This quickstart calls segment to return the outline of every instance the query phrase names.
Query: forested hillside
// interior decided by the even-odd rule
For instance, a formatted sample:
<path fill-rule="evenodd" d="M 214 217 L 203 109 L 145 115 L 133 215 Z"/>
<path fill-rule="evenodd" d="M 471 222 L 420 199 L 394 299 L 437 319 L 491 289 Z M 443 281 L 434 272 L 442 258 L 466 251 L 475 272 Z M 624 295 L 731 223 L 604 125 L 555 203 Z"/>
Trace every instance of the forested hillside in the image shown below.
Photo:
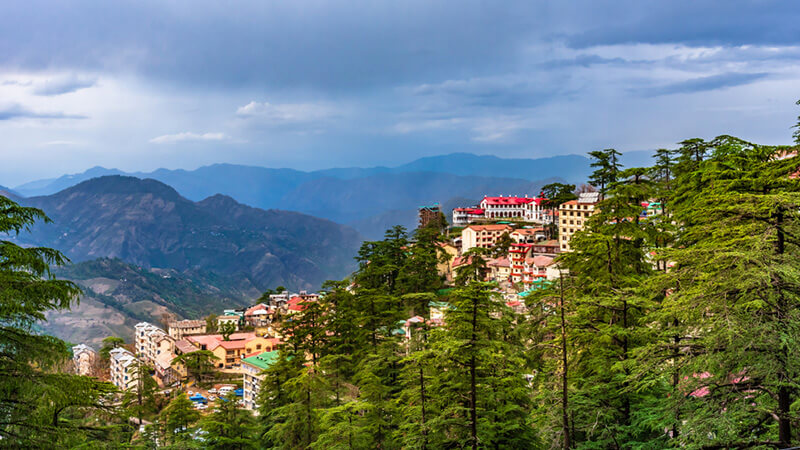
<path fill-rule="evenodd" d="M 4 439 L 25 448 L 47 440 L 63 446 L 152 446 L 248 448 L 788 448 L 800 442 L 800 366 L 796 351 L 800 338 L 800 164 L 796 148 L 757 145 L 726 135 L 707 141 L 692 138 L 673 150 L 658 150 L 653 168 L 623 168 L 614 149 L 592 152 L 595 170 L 589 179 L 601 191 L 598 213 L 588 218 L 588 228 L 572 236 L 571 251 L 556 258 L 559 277 L 531 292 L 520 306 L 501 298 L 497 284 L 485 280 L 487 258 L 503 249 L 469 249 L 451 287 L 446 284 L 435 267 L 445 259 L 437 224 L 408 234 L 401 226 L 388 230 L 383 240 L 363 242 L 357 257 L 358 267 L 350 278 L 325 284 L 320 300 L 303 302 L 297 313 L 276 323 L 285 342 L 263 376 L 257 418 L 229 404 L 203 417 L 192 410 L 184 396 L 141 403 L 158 412 L 157 422 L 136 434 L 125 418 L 134 410 L 104 412 L 109 385 L 78 376 L 58 376 L 52 366 L 19 362 L 40 360 L 28 347 L 45 345 L 46 336 L 15 345 L 12 351 L 29 359 L 6 358 L 0 393 L 16 422 L 0 427 Z M 0 250 L 12 264 L 0 266 L 3 305 L 19 325 L 1 329 L 3 342 L 13 343 L 43 311 L 67 308 L 76 286 L 47 278 L 46 264 L 62 262 L 57 253 L 3 243 Z M 39 214 L 2 198 L 4 231 L 23 231 Z M 664 208 L 659 214 L 642 215 L 644 201 L 658 201 Z M 62 389 L 57 402 L 41 402 L 43 391 Z M 66 356 L 64 345 L 55 341 L 52 357 Z M 28 411 L 16 406 L 20 398 L 32 405 Z M 89 388 L 95 394 L 73 399 Z"/>

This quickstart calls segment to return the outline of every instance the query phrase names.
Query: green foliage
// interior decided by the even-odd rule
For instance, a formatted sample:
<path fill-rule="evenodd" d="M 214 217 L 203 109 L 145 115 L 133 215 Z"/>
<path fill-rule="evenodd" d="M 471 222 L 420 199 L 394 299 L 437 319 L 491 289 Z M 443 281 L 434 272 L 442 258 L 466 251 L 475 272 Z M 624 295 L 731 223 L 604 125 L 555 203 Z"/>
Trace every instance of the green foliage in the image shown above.
<path fill-rule="evenodd" d="M 54 279 L 50 271 L 50 264 L 66 264 L 66 260 L 57 250 L 35 247 L 23 248 L 9 241 L 0 240 L 0 345 L 3 351 L 0 360 L 0 410 L 4 419 L 0 427 L 0 437 L 4 447 L 37 448 L 84 445 L 93 440 L 99 448 L 107 439 L 116 438 L 126 431 L 116 423 L 117 419 L 109 407 L 110 397 L 116 389 L 110 384 L 86 377 L 59 373 L 70 361 L 70 353 L 65 343 L 55 338 L 36 334 L 33 330 L 34 323 L 45 319 L 45 311 L 67 309 L 81 290 L 71 282 Z M 0 195 L 0 234 L 16 234 L 30 230 L 36 220 L 48 221 L 43 211 L 23 207 Z M 90 415 L 105 418 L 103 422 L 92 421 Z"/>
<path fill-rule="evenodd" d="M 230 322 L 226 322 L 218 326 L 218 333 L 222 335 L 224 341 L 228 341 L 231 335 L 236 332 L 236 328 L 237 328 L 235 324 Z"/>
<path fill-rule="evenodd" d="M 245 450 L 257 448 L 255 437 L 255 420 L 251 412 L 238 407 L 236 395 L 232 392 L 217 402 L 216 410 L 200 421 L 200 427 L 205 431 L 204 437 L 204 447 L 209 449 L 232 450 Z"/>
<path fill-rule="evenodd" d="M 198 350 L 190 353 L 180 355 L 173 359 L 171 365 L 183 364 L 186 368 L 190 376 L 193 377 L 198 384 L 204 384 L 209 378 L 213 376 L 213 370 L 215 366 L 215 362 L 220 359 L 209 350 Z"/>
<path fill-rule="evenodd" d="M 161 424 L 164 430 L 163 437 L 165 443 L 174 446 L 192 441 L 191 433 L 194 431 L 194 426 L 200 418 L 200 413 L 193 408 L 193 404 L 184 393 L 179 393 L 161 412 L 159 418 Z"/>
<path fill-rule="evenodd" d="M 110 336 L 102 339 L 102 346 L 99 352 L 99 356 L 104 360 L 108 360 L 110 356 L 110 351 L 116 348 L 121 347 L 125 345 L 125 340 L 122 338 L 114 336 Z"/>

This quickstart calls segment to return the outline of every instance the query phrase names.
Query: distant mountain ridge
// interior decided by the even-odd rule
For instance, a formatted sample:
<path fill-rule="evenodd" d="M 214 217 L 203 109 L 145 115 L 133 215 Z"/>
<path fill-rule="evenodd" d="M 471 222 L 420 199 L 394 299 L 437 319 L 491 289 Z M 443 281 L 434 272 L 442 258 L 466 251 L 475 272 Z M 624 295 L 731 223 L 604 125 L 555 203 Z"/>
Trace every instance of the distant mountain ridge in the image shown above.
<path fill-rule="evenodd" d="M 181 272 L 196 269 L 247 280 L 258 290 L 281 285 L 294 289 L 312 289 L 329 279 L 339 279 L 349 274 L 355 266 L 353 258 L 362 239 L 355 230 L 329 221 L 294 212 L 259 209 L 243 205 L 224 195 L 216 195 L 199 202 L 193 202 L 183 197 L 172 187 L 155 180 L 115 175 L 91 179 L 53 195 L 21 199 L 23 204 L 43 209 L 55 223 L 37 224 L 31 233 L 12 238 L 24 244 L 44 245 L 58 249 L 77 262 L 103 257 L 112 257 L 146 268 L 172 268 Z"/>
<path fill-rule="evenodd" d="M 454 154 L 422 158 L 397 167 L 337 168 L 307 172 L 291 169 L 277 169 L 218 163 L 193 170 L 175 170 L 161 169 L 148 173 L 133 173 L 124 175 L 155 179 L 175 188 L 182 196 L 196 202 L 218 193 L 230 196 L 239 202 L 262 209 L 280 209 L 300 212 L 350 225 L 369 238 L 380 236 L 391 217 L 402 218 L 401 224 L 413 224 L 413 210 L 423 204 L 446 203 L 455 198 L 479 198 L 485 195 L 536 195 L 541 186 L 551 181 L 565 181 L 577 184 L 585 182 L 591 170 L 589 160 L 580 155 L 564 155 L 534 159 L 506 159 L 493 156 L 454 153 Z M 123 174 L 120 170 L 95 167 L 83 173 L 29 183 L 14 188 L 23 195 L 50 195 L 85 180 L 104 175 Z M 627 166 L 640 165 L 642 158 L 650 158 L 645 152 L 623 153 L 623 161 Z"/>

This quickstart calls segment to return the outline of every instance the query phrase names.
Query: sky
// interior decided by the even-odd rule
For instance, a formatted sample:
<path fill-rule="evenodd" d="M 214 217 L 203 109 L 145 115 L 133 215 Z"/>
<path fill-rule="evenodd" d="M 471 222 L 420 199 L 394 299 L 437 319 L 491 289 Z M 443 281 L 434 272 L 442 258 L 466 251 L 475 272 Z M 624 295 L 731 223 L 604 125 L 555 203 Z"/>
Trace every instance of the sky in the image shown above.
<path fill-rule="evenodd" d="M 385 1 L 380 0 L 138 1 L 29 0 L 0 2 L 0 185 L 15 186 L 31 180 L 79 172 L 96 165 L 130 171 L 149 171 L 160 167 L 189 169 L 220 162 L 310 170 L 331 167 L 397 165 L 425 156 L 459 152 L 531 158 L 614 147 L 623 152 L 671 147 L 685 138 L 731 134 L 762 144 L 788 144 L 800 108 L 794 103 L 800 96 L 800 1 L 615 0 L 527 1 L 421 0 Z"/>

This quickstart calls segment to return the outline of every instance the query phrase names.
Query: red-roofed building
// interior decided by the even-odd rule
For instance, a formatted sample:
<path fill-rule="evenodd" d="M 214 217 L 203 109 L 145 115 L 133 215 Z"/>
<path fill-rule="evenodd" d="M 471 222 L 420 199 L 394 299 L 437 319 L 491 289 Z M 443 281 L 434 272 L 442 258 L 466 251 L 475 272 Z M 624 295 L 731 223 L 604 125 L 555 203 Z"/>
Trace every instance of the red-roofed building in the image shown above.
<path fill-rule="evenodd" d="M 541 222 L 543 221 L 541 204 L 544 199 L 540 197 L 539 198 L 519 197 L 512 196 L 506 197 L 487 197 L 483 198 L 480 204 L 480 208 L 484 209 L 484 214 L 487 219 L 501 219 L 505 218 Z"/>
<path fill-rule="evenodd" d="M 289 314 L 296 313 L 302 311 L 307 307 L 303 304 L 308 301 L 299 296 L 294 296 L 288 301 L 287 306 L 287 310 Z"/>
<path fill-rule="evenodd" d="M 221 334 L 201 335 L 187 337 L 186 340 L 198 349 L 211 351 L 217 358 L 215 362 L 218 368 L 231 368 L 238 367 L 240 361 L 243 356 L 256 352 L 271 351 L 280 343 L 279 339 L 260 337 L 253 332 L 244 332 L 242 333 L 234 333 L 230 335 L 228 340 L 225 340 Z"/>
<path fill-rule="evenodd" d="M 474 222 L 485 218 L 483 209 L 474 207 L 467 208 L 454 208 L 452 214 L 452 225 L 456 227 L 466 226 Z"/>

